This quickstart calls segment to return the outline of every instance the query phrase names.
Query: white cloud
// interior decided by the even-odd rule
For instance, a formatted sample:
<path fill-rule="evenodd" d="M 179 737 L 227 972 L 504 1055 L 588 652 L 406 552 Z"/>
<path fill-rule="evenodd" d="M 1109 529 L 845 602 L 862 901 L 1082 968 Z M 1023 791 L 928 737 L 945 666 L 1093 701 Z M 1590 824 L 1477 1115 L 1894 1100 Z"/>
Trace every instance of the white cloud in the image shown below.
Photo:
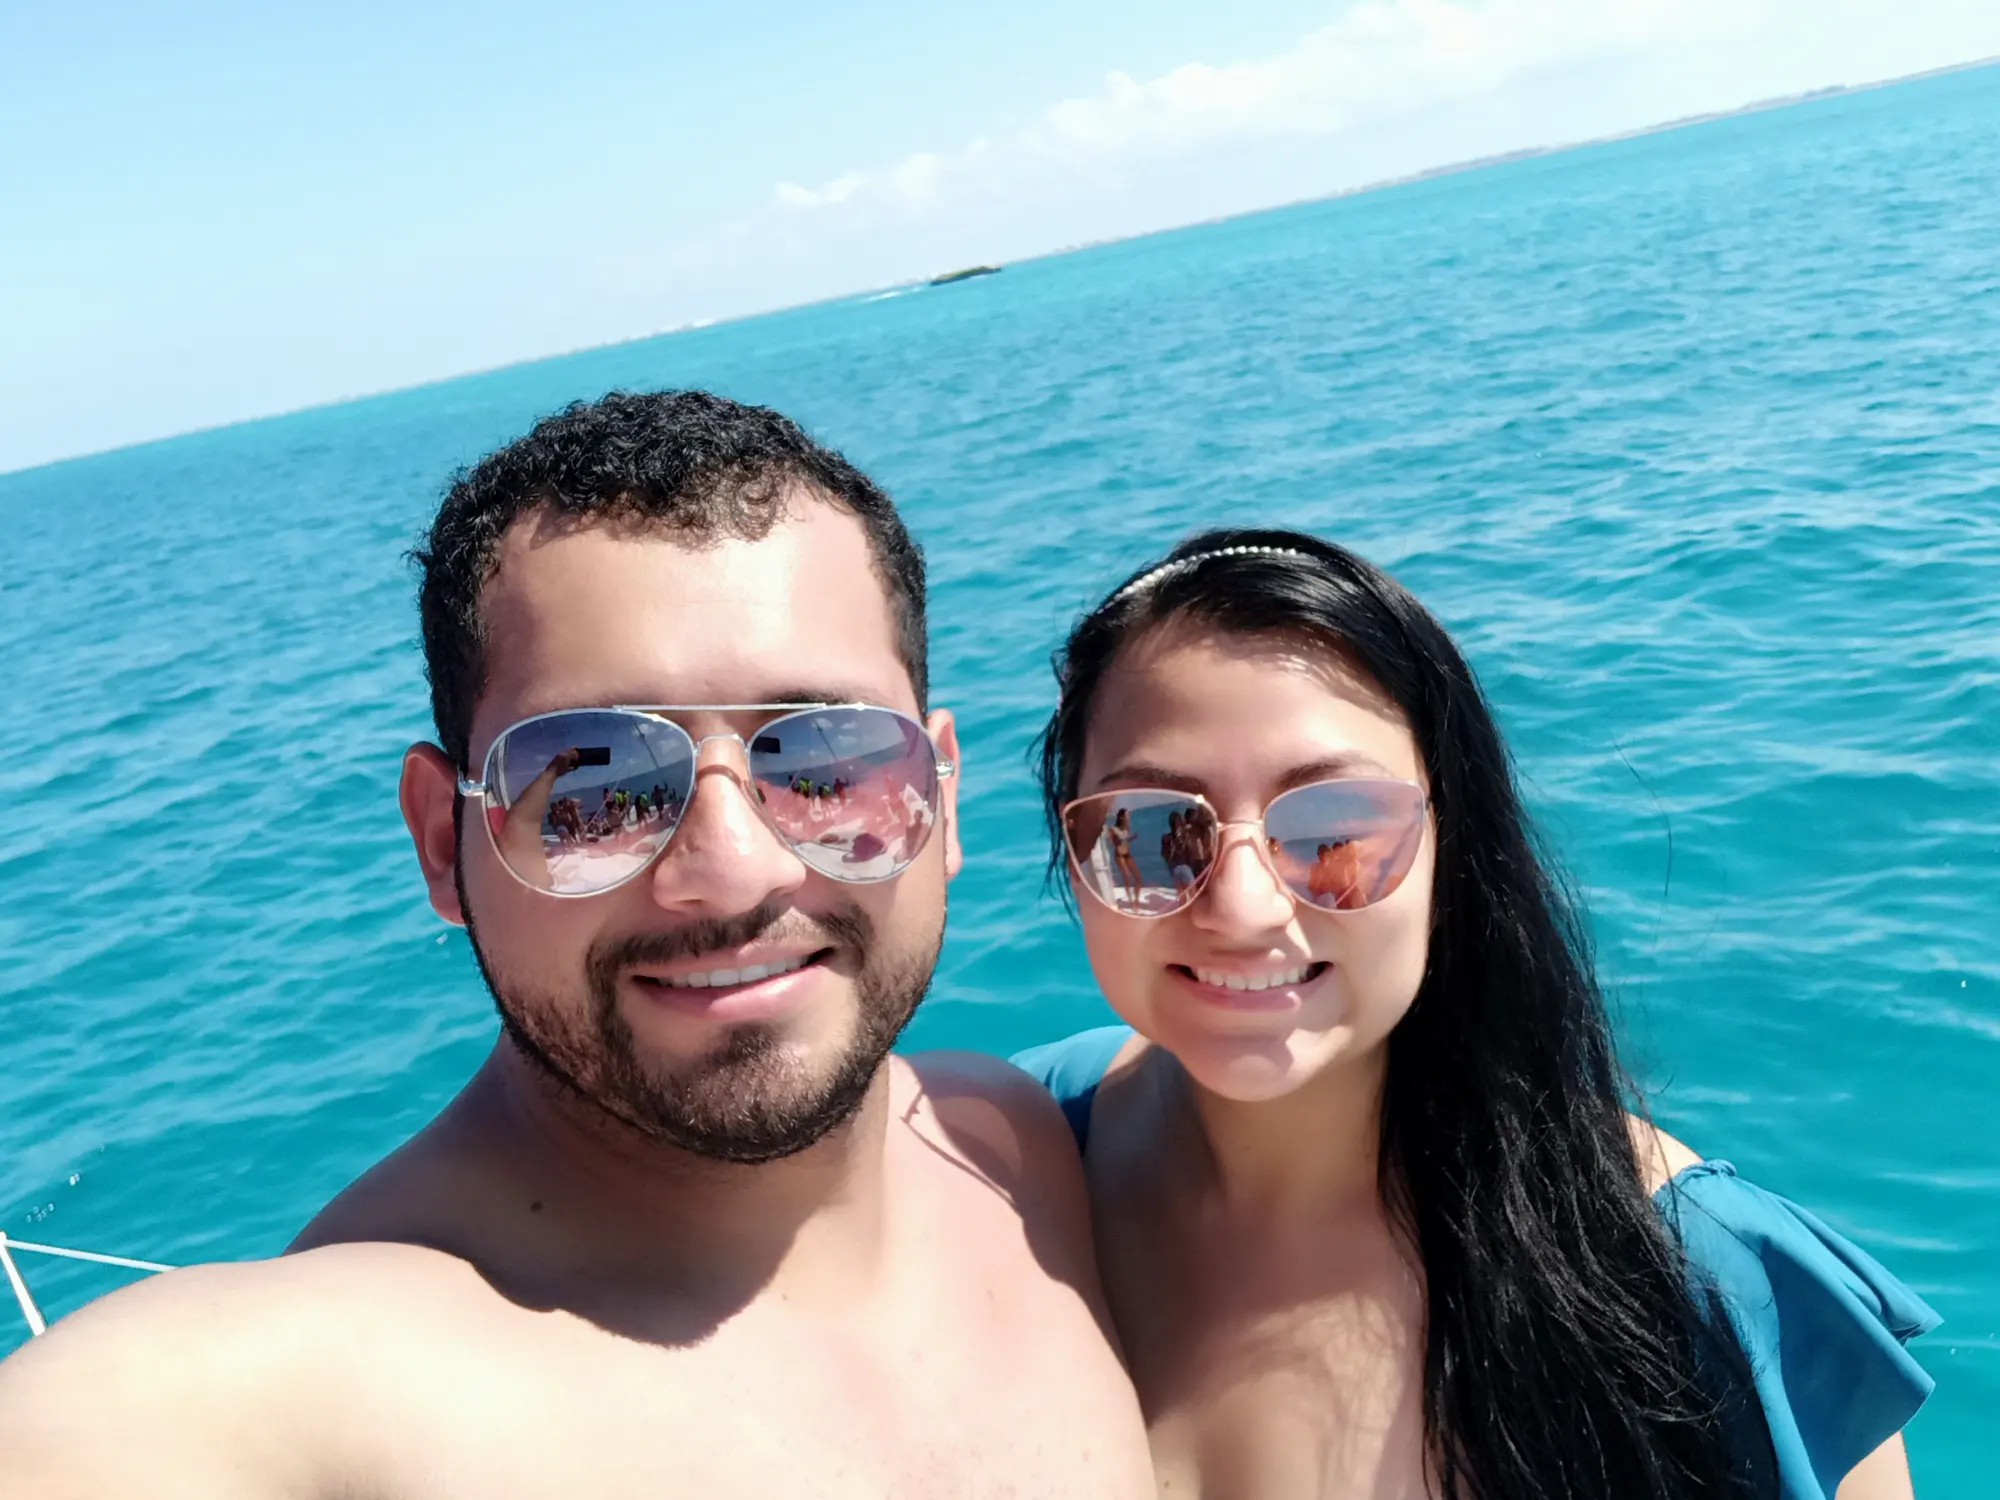
<path fill-rule="evenodd" d="M 843 202 L 868 184 L 869 179 L 860 173 L 849 173 L 831 181 L 816 191 L 788 182 L 779 183 L 773 192 L 774 204 L 786 208 L 815 208 Z"/>
<path fill-rule="evenodd" d="M 982 201 L 1033 194 L 1053 181 L 1130 175 L 1188 155 L 1265 142 L 1320 139 L 1520 90 L 1539 77 L 1651 67 L 1645 98 L 1632 100 L 1639 116 L 1609 126 L 1628 129 L 1663 117 L 1644 113 L 1653 98 L 1691 110 L 1732 107 L 1769 94 L 1839 82 L 1858 82 L 2000 52 L 2000 7 L 1989 0 L 1911 0 L 1892 9 L 1878 0 L 1366 0 L 1272 56 L 1233 64 L 1191 63 L 1145 81 L 1114 71 L 1097 93 L 1049 105 L 1026 129 L 945 152 L 921 151 L 886 169 L 848 172 L 815 189 L 783 183 L 770 194 L 769 212 L 810 216 L 836 213 L 851 224 L 943 216 Z M 1498 143 L 1495 149 L 1560 142 L 1557 134 Z M 1546 128 L 1561 131 L 1562 110 L 1550 108 Z M 1328 178 L 1322 192 L 1354 184 Z M 1482 154 L 1475 141 L 1461 155 Z"/>
<path fill-rule="evenodd" d="M 597 263 L 600 282 L 615 305 L 641 309 L 653 328 L 882 287 L 981 262 L 999 263 L 1334 193 L 1463 161 L 1601 137 L 1829 85 L 1863 83 L 2000 54 L 2000 2 L 1985 0 L 1862 0 L 1363 0 L 1271 55 L 1230 63 L 1193 62 L 1145 79 L 1114 72 L 1096 92 L 1044 105 L 1022 126 L 952 146 L 932 142 L 890 164 L 852 169 L 814 185 L 789 180 L 774 186 L 748 216 Z"/>
<path fill-rule="evenodd" d="M 1441 101 L 1489 92 L 1536 68 L 1739 30 L 1755 7 L 1723 0 L 1496 0 L 1484 5 L 1457 0 L 1368 0 L 1335 22 L 1310 33 L 1271 57 L 1230 65 L 1191 63 L 1144 82 L 1114 71 L 1097 94 L 1054 103 L 1030 126 L 999 142 L 981 140 L 948 155 L 920 152 L 883 171 L 846 173 L 815 190 L 785 182 L 774 189 L 772 206 L 800 211 L 873 203 L 909 210 L 936 206 L 968 176 L 1000 177 L 1027 166 L 1088 170 L 1159 158 L 1225 143 L 1332 134 L 1367 119 L 1422 110 Z"/>

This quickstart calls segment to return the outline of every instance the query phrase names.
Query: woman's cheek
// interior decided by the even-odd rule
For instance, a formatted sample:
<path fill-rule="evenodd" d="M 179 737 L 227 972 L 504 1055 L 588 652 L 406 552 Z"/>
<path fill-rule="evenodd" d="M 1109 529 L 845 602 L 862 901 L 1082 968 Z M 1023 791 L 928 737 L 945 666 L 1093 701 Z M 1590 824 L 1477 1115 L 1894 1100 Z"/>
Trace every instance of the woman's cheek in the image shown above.
<path fill-rule="evenodd" d="M 1427 969 L 1431 930 L 1431 884 L 1429 867 L 1420 867 L 1387 902 L 1350 918 L 1345 960 L 1362 1030 L 1385 1035 L 1411 1007 Z"/>
<path fill-rule="evenodd" d="M 1345 977 L 1352 1010 L 1347 1020 L 1364 1046 L 1384 1040 L 1413 1003 L 1427 966 L 1428 922 L 1420 911 L 1413 918 L 1403 913 L 1380 912 L 1372 932 L 1355 934 L 1344 956 Z"/>
<path fill-rule="evenodd" d="M 1107 912 L 1093 911 L 1086 906 L 1082 912 L 1082 928 L 1091 967 L 1102 994 L 1122 1019 L 1142 1033 L 1152 1033 L 1151 1007 L 1147 1002 L 1149 971 L 1144 956 L 1149 924 Z"/>

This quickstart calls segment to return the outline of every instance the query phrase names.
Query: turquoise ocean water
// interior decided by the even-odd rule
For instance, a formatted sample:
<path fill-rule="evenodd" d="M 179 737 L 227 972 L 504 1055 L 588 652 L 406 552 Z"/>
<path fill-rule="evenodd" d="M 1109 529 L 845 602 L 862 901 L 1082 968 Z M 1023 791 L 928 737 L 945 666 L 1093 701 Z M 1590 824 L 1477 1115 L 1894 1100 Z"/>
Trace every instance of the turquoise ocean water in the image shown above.
<path fill-rule="evenodd" d="M 1071 922 L 1038 892 L 1043 849 L 1024 753 L 1051 700 L 1046 657 L 1075 613 L 1121 573 L 1201 523 L 1286 522 L 1342 539 L 1393 569 L 1454 626 L 1502 711 L 1532 796 L 1587 895 L 1634 1060 L 1670 1130 L 1818 1211 L 1909 1279 L 1947 1318 L 1919 1352 L 1942 1386 L 1911 1435 L 1926 1500 L 1990 1494 L 2000 1416 L 2000 182 L 2000 68 L 1988 68 L 1057 256 L 962 285 L 824 304 L 0 477 L 0 651 L 10 692 L 0 728 L 0 1227 L 13 1235 L 175 1261 L 271 1254 L 338 1187 L 422 1123 L 476 1066 L 495 1028 L 464 942 L 428 915 L 394 804 L 399 751 L 428 730 L 405 553 L 451 471 L 566 401 L 616 388 L 699 384 L 785 409 L 882 478 L 903 504 L 933 563 L 937 698 L 962 716 L 969 855 L 937 984 L 911 1040 L 1003 1051 L 1102 1019 Z M 65 1311 L 116 1283 L 107 1272 L 22 1257 L 50 1310 Z M 22 1336 L 0 1300 L 0 1350 Z"/>

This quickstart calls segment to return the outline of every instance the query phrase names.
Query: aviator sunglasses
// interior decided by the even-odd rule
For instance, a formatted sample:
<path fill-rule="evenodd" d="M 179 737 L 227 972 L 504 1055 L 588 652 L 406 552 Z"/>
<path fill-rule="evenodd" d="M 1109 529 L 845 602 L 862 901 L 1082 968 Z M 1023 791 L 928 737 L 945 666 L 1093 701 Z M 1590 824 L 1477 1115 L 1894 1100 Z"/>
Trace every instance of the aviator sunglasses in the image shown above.
<path fill-rule="evenodd" d="M 1399 887 L 1415 862 L 1426 824 L 1427 796 L 1415 783 L 1394 779 L 1338 778 L 1297 787 L 1272 799 L 1258 819 L 1221 820 L 1204 796 L 1174 790 L 1136 787 L 1072 800 L 1062 810 L 1062 829 L 1069 859 L 1081 888 L 1111 911 L 1135 918 L 1162 918 L 1185 909 L 1198 897 L 1219 859 L 1223 830 L 1232 826 L 1256 827 L 1260 856 L 1295 899 L 1323 910 L 1357 910 L 1383 901 Z"/>
<path fill-rule="evenodd" d="M 478 779 L 460 777 L 457 790 L 467 799 L 481 799 L 494 849 L 510 873 L 532 888 L 560 896 L 589 896 L 612 890 L 646 870 L 666 847 L 693 797 L 701 746 L 714 739 L 734 739 L 744 748 L 751 799 L 767 826 L 813 871 L 846 883 L 872 883 L 896 877 L 918 857 L 937 819 L 942 780 L 955 772 L 920 723 L 899 711 L 867 704 L 650 705 L 558 710 L 514 722 L 494 740 Z M 666 714 L 696 712 L 773 713 L 747 740 L 734 733 L 695 737 Z"/>

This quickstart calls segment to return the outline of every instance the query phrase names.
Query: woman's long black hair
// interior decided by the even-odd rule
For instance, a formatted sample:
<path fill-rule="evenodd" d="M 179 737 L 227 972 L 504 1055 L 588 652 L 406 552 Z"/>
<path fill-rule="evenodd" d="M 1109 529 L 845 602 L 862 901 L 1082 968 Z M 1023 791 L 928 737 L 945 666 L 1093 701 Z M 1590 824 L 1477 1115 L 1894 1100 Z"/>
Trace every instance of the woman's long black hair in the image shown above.
<path fill-rule="evenodd" d="M 1437 862 L 1428 968 L 1411 1009 L 1390 1036 L 1380 1135 L 1380 1178 L 1388 1211 L 1421 1260 L 1427 1294 L 1423 1404 L 1427 1441 L 1444 1500 L 1663 1500 L 1776 1493 L 1769 1439 L 1742 1350 L 1713 1291 L 1693 1280 L 1671 1228 L 1645 1189 L 1626 1114 L 1637 1098 L 1619 1064 L 1584 930 L 1573 902 L 1536 845 L 1493 714 L 1449 633 L 1403 587 L 1358 556 L 1312 536 L 1281 530 L 1216 530 L 1192 537 L 1130 580 L 1079 623 L 1056 658 L 1060 703 L 1041 741 L 1041 774 L 1056 862 L 1061 858 L 1060 807 L 1075 794 L 1094 697 L 1106 670 L 1127 643 L 1169 621 L 1235 635 L 1305 636 L 1335 646 L 1363 665 L 1404 711 L 1423 761 L 1436 821 Z"/>

